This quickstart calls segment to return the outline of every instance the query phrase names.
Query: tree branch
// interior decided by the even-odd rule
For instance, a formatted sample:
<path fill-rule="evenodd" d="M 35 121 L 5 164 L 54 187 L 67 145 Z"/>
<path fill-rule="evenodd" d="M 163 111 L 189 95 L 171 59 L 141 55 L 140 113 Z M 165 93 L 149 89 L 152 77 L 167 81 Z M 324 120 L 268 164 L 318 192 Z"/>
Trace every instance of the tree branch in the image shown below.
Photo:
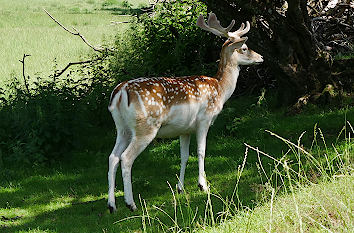
<path fill-rule="evenodd" d="M 101 58 L 97 58 L 97 59 L 83 61 L 75 62 L 71 62 L 66 65 L 68 66 L 66 66 L 60 71 L 55 72 L 54 76 L 55 78 L 61 76 L 69 67 L 73 65 L 77 65 L 91 63 L 96 61 L 101 60 Z"/>
<path fill-rule="evenodd" d="M 22 74 L 24 81 L 25 85 L 28 95 L 30 95 L 29 87 L 26 79 L 25 72 L 25 58 L 32 55 L 27 54 L 24 54 L 22 60 L 18 60 L 22 63 Z"/>
<path fill-rule="evenodd" d="M 82 39 L 84 43 L 94 50 L 94 51 L 102 53 L 107 51 L 114 52 L 114 50 L 108 48 L 100 47 L 93 46 L 92 44 L 87 41 L 87 40 L 77 29 L 73 27 L 73 30 L 75 31 L 72 31 L 67 28 L 56 19 L 47 11 L 43 8 L 43 9 L 50 18 L 66 31 L 73 35 L 78 36 Z"/>
<path fill-rule="evenodd" d="M 111 25 L 114 25 L 126 23 L 131 23 L 128 21 L 117 22 L 115 21 L 111 21 Z"/>
<path fill-rule="evenodd" d="M 43 9 L 48 16 L 56 23 L 62 28 L 69 33 L 76 36 L 79 36 L 85 44 L 91 48 L 95 51 L 103 54 L 103 56 L 104 56 L 108 55 L 106 53 L 108 52 L 113 53 L 115 50 L 108 48 L 94 46 L 74 27 L 73 26 L 73 30 L 74 31 L 70 30 L 61 23 L 51 15 L 48 11 L 43 8 Z M 96 58 L 98 59 L 86 60 L 87 61 L 72 62 L 68 63 L 61 71 L 56 71 L 54 75 L 54 78 L 61 76 L 70 66 L 74 65 L 78 65 L 90 63 L 104 59 L 102 58 Z"/>

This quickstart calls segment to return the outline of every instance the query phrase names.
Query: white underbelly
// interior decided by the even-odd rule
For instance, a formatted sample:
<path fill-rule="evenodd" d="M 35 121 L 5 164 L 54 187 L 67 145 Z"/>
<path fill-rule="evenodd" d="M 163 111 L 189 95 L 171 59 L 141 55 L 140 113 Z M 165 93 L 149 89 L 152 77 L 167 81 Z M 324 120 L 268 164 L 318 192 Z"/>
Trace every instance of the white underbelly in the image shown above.
<path fill-rule="evenodd" d="M 198 104 L 190 104 L 188 105 L 184 104 L 176 105 L 171 108 L 167 116 L 159 130 L 156 137 L 163 138 L 174 137 L 195 132 L 197 125 L 198 118 L 202 115 L 205 115 L 205 107 L 204 109 Z"/>

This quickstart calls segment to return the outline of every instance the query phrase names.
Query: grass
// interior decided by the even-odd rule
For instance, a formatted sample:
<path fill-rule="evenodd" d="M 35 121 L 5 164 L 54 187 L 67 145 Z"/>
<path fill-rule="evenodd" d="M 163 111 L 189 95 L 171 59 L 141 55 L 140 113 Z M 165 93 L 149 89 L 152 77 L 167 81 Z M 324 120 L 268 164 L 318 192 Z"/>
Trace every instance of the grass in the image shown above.
<path fill-rule="evenodd" d="M 106 208 L 107 194 L 107 169 L 108 156 L 114 144 L 115 134 L 113 122 L 111 128 L 89 128 L 79 136 L 86 138 L 84 143 L 57 162 L 44 166 L 34 164 L 30 167 L 5 167 L 0 163 L 0 232 L 149 232 L 170 231 L 233 232 L 246 231 L 257 232 L 268 231 L 272 232 L 327 231 L 343 232 L 353 229 L 352 203 L 353 199 L 353 178 L 351 174 L 353 158 L 353 141 L 347 137 L 353 134 L 347 122 L 354 123 L 354 108 L 322 110 L 311 106 L 302 114 L 294 116 L 285 116 L 284 111 L 269 112 L 267 108 L 257 106 L 257 97 L 242 97 L 228 103 L 210 131 L 208 138 L 206 172 L 211 189 L 209 193 L 200 192 L 197 186 L 198 170 L 195 139 L 192 140 L 191 153 L 186 172 L 185 194 L 179 195 L 175 192 L 180 161 L 178 140 L 155 140 L 137 159 L 133 168 L 133 188 L 136 202 L 139 208 L 138 212 L 132 213 L 126 208 L 123 199 L 121 172 L 117 172 L 117 184 L 116 197 L 118 212 L 111 215 Z M 0 0 L 0 38 L 4 45 L 0 49 L 0 85 L 13 75 L 19 76 L 21 71 L 20 59 L 24 53 L 33 55 L 26 60 L 26 73 L 34 78 L 38 73 L 47 76 L 56 64 L 59 69 L 69 62 L 84 59 L 91 51 L 77 38 L 70 35 L 55 24 L 42 11 L 43 6 L 65 25 L 77 27 L 94 45 L 110 41 L 119 32 L 123 32 L 127 24 L 111 25 L 111 21 L 126 21 L 126 16 L 118 15 L 128 13 L 126 3 L 114 0 L 84 0 L 10 1 Z M 128 2 L 134 10 L 147 1 L 135 0 Z M 107 121 L 112 121 L 107 114 Z M 302 148 L 310 153 L 305 153 Z"/>
<path fill-rule="evenodd" d="M 344 143 L 345 135 L 344 131 L 337 137 L 346 121 L 353 122 L 354 108 L 331 111 L 314 110 L 300 115 L 284 117 L 283 112 L 271 113 L 261 108 L 249 106 L 258 100 L 248 97 L 229 102 L 211 130 L 208 139 L 206 166 L 206 173 L 211 186 L 211 193 L 207 194 L 200 191 L 197 186 L 198 165 L 195 141 L 191 144 L 191 157 L 188 163 L 185 183 L 186 193 L 182 195 L 175 194 L 176 175 L 179 171 L 179 140 L 156 140 L 137 159 L 133 168 L 133 188 L 136 202 L 139 207 L 138 212 L 132 213 L 126 208 L 123 199 L 121 173 L 117 172 L 117 186 L 116 197 L 118 212 L 111 215 L 106 208 L 107 176 L 107 159 L 114 142 L 114 134 L 113 123 L 111 129 L 93 129 L 83 147 L 73 152 L 62 161 L 49 167 L 35 166 L 30 169 L 4 169 L 0 184 L 0 232 L 153 232 L 203 229 L 216 223 L 226 222 L 217 228 L 206 228 L 210 231 L 227 231 L 234 221 L 239 222 L 242 227 L 247 226 L 255 232 L 263 226 L 269 227 L 269 200 L 272 200 L 269 190 L 265 189 L 267 180 L 260 171 L 257 153 L 250 149 L 244 161 L 245 147 L 244 143 L 254 146 L 278 159 L 286 155 L 286 162 L 297 161 L 296 153 L 287 152 L 290 148 L 283 142 L 263 130 L 268 129 L 296 143 L 302 132 L 307 131 L 301 141 L 304 148 L 310 148 L 314 137 L 314 125 L 320 127 L 328 147 L 323 144 L 317 127 L 317 144 L 313 145 L 311 152 L 324 167 L 326 163 L 324 154 L 333 159 L 337 153 L 330 145 L 334 145 L 340 154 L 348 151 L 347 156 L 351 162 L 353 158 L 352 141 Z M 314 173 L 314 181 L 318 185 L 294 186 L 295 200 L 302 200 L 304 196 L 308 196 L 299 206 L 300 213 L 304 207 L 307 215 L 311 209 L 308 202 L 317 207 L 309 216 L 322 224 L 322 217 L 330 222 L 331 217 L 322 216 L 321 205 L 333 206 L 333 200 L 343 191 L 347 196 L 341 196 L 343 201 L 353 201 L 351 193 L 342 188 L 335 193 L 336 187 L 352 187 L 352 178 L 336 179 L 332 182 L 323 180 Z M 288 205 L 293 201 L 288 181 L 276 191 L 274 201 L 273 222 L 280 223 L 274 225 L 273 231 L 280 232 L 289 230 L 295 232 L 296 227 L 291 227 L 290 223 L 297 224 L 293 206 Z M 270 177 L 276 170 L 272 159 L 261 157 L 265 173 Z M 328 193 L 328 198 L 316 204 L 313 200 L 317 192 L 328 188 L 334 193 Z M 308 219 L 303 224 L 303 228 L 320 229 L 316 222 L 311 225 Z M 280 177 L 287 179 L 284 171 L 277 176 L 273 175 L 272 182 L 279 182 Z M 347 216 L 348 212 L 339 209 L 332 213 L 337 217 L 337 213 Z M 304 162 L 304 171 L 309 171 L 314 168 Z M 349 223 L 354 220 L 349 213 Z M 230 122 L 237 116 L 231 128 Z M 237 182 L 237 193 L 233 194 Z M 298 169 L 295 162 L 293 169 Z"/>
<path fill-rule="evenodd" d="M 353 188 L 354 176 L 339 177 L 330 182 L 323 182 L 319 184 L 303 188 L 297 191 L 295 195 L 302 220 L 302 228 L 304 232 L 349 232 L 354 228 L 353 223 L 353 208 L 352 206 L 354 194 Z M 300 232 L 300 228 L 298 218 L 296 214 L 293 199 L 290 195 L 284 195 L 277 198 L 252 210 L 248 209 L 239 212 L 233 219 L 215 227 L 199 231 L 208 233 L 217 232 Z"/>
<path fill-rule="evenodd" d="M 120 8 L 112 8 L 115 6 L 122 6 L 122 1 L 113 1 L 114 5 L 110 5 L 111 8 L 104 7 L 104 1 L 96 0 L 76 0 L 72 1 L 66 0 L 61 1 L 55 0 L 40 1 L 42 0 L 11 1 L 0 0 L 0 41 L 2 41 L 0 63 L 0 86 L 13 75 L 20 76 L 22 71 L 22 65 L 18 60 L 22 58 L 23 54 L 29 54 L 32 56 L 26 59 L 26 74 L 35 77 L 38 75 L 45 77 L 53 73 L 53 68 L 62 69 L 67 63 L 84 59 L 92 50 L 83 43 L 79 37 L 71 35 L 62 29 L 48 17 L 42 9 L 45 8 L 62 23 L 69 28 L 74 26 L 94 45 L 110 43 L 117 34 L 124 31 L 129 26 L 126 24 L 112 24 L 111 21 L 118 22 L 127 21 L 128 16 L 122 16 L 117 13 Z M 130 0 L 131 7 L 136 8 L 149 2 L 143 0 Z"/>

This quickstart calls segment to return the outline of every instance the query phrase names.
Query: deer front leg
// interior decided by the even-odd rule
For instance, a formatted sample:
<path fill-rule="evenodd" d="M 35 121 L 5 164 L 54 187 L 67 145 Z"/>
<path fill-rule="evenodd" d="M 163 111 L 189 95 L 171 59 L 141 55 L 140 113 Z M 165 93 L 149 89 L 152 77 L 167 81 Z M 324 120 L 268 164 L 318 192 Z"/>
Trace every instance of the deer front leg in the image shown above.
<path fill-rule="evenodd" d="M 156 132 L 155 132 L 148 135 L 140 136 L 133 136 L 132 140 L 127 148 L 123 153 L 121 157 L 121 165 L 122 173 L 124 188 L 124 196 L 127 207 L 132 211 L 135 211 L 137 208 L 134 201 L 133 196 L 131 178 L 131 172 L 132 166 L 135 160 L 138 156 L 150 143 L 155 137 L 156 136 Z"/>
<path fill-rule="evenodd" d="M 108 182 L 109 187 L 108 192 L 108 207 L 111 213 L 115 211 L 116 211 L 115 198 L 115 180 L 117 168 L 119 163 L 122 152 L 126 149 L 129 142 L 129 135 L 128 135 L 122 131 L 120 131 L 119 133 L 118 131 L 116 142 L 112 152 L 109 157 L 109 161 Z"/>
<path fill-rule="evenodd" d="M 191 135 L 181 135 L 180 138 L 180 146 L 181 164 L 180 173 L 178 185 L 178 192 L 181 193 L 183 192 L 184 186 L 184 181 L 185 171 L 189 155 L 190 136 Z"/>
<path fill-rule="evenodd" d="M 206 139 L 209 126 L 209 124 L 204 124 L 199 126 L 196 134 L 197 140 L 197 147 L 198 161 L 199 173 L 198 180 L 198 184 L 199 188 L 203 191 L 207 191 L 208 187 L 207 188 L 206 175 L 204 169 L 204 164 L 206 145 Z"/>

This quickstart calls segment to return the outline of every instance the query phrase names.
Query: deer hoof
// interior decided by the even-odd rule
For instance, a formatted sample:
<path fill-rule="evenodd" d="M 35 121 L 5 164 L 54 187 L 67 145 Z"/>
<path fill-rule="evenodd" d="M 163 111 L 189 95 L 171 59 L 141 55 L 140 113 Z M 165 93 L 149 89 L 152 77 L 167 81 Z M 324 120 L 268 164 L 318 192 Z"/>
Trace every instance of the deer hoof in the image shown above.
<path fill-rule="evenodd" d="M 116 207 L 109 205 L 108 204 L 108 208 L 111 214 L 115 212 L 116 211 Z"/>
<path fill-rule="evenodd" d="M 183 190 L 179 188 L 177 188 L 177 192 L 180 194 L 184 193 L 183 192 Z"/>
<path fill-rule="evenodd" d="M 206 187 L 203 185 L 202 184 L 198 184 L 198 186 L 200 189 L 200 191 L 202 191 L 206 192 L 207 191 L 207 187 Z"/>
<path fill-rule="evenodd" d="M 137 208 L 135 204 L 135 203 L 131 204 L 126 204 L 127 208 L 128 208 L 133 212 L 137 210 Z"/>

